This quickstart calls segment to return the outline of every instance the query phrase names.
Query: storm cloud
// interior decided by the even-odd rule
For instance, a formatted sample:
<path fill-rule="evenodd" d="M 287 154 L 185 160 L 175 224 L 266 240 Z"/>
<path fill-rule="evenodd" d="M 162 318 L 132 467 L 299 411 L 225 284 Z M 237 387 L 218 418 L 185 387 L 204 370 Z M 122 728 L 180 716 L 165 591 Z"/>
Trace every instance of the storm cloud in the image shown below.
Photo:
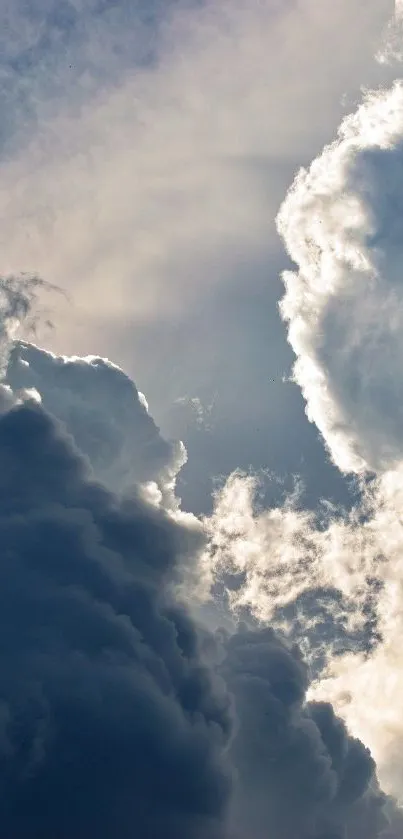
<path fill-rule="evenodd" d="M 361 742 L 349 735 L 344 724 L 335 714 L 330 703 L 306 703 L 306 694 L 309 683 L 308 670 L 297 648 L 286 644 L 269 628 L 251 630 L 241 626 L 236 634 L 228 640 L 228 652 L 224 670 L 228 683 L 235 695 L 239 726 L 232 748 L 233 758 L 239 773 L 233 816 L 235 824 L 242 825 L 243 835 L 253 838 L 272 837 L 279 839 L 327 839 L 339 837 L 370 839 L 383 835 L 388 829 L 393 836 L 402 836 L 402 824 L 394 806 L 379 790 L 373 757 Z"/>
<path fill-rule="evenodd" d="M 195 627 L 182 607 L 175 605 L 169 594 L 174 569 L 199 547 L 200 533 L 176 524 L 162 512 L 138 498 L 122 501 L 88 478 L 87 466 L 57 423 L 38 404 L 26 401 L 0 416 L 0 632 L 5 641 L 0 650 L 0 819 L 2 833 L 10 839 L 86 837 L 206 837 L 219 836 L 230 789 L 230 771 L 224 754 L 231 730 L 230 701 L 222 681 L 203 663 Z"/>
<path fill-rule="evenodd" d="M 63 424 L 22 391 L 17 402 L 10 388 L 3 388 L 6 397 L 0 421 L 0 632 L 7 641 L 0 650 L 0 820 L 8 839 L 76 839 L 123 837 L 230 839 L 361 837 L 402 836 L 397 810 L 379 790 L 374 761 L 367 749 L 349 734 L 329 703 L 307 703 L 310 674 L 300 653 L 268 628 L 250 629 L 241 623 L 231 635 L 199 628 L 175 595 L 175 584 L 204 547 L 205 535 L 195 519 L 180 522 L 131 487 L 130 494 L 116 495 L 94 480 L 89 465 Z"/>

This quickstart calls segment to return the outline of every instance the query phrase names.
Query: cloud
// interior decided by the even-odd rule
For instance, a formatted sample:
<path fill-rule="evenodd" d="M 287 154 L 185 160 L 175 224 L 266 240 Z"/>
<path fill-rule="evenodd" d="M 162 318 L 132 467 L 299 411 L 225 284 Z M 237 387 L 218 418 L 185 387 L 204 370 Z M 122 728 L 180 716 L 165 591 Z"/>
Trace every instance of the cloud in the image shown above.
<path fill-rule="evenodd" d="M 0 652 L 0 817 L 7 837 L 81 837 L 170 836 L 203 839 L 257 837 L 268 830 L 280 838 L 302 825 L 308 837 L 340 836 L 354 828 L 354 836 L 383 836 L 385 797 L 378 791 L 372 758 L 362 744 L 350 737 L 329 704 L 305 705 L 308 671 L 296 649 L 285 645 L 271 629 L 249 630 L 243 625 L 230 637 L 218 632 L 217 642 L 208 630 L 198 630 L 185 608 L 174 599 L 173 584 L 201 546 L 200 530 L 184 525 L 134 494 L 123 501 L 90 479 L 87 466 L 62 428 L 40 405 L 28 400 L 11 408 L 0 417 L 0 631 L 7 642 Z M 395 827 L 388 836 L 402 836 Z"/>
<path fill-rule="evenodd" d="M 331 700 L 346 720 L 350 730 L 369 745 L 376 761 L 383 788 L 403 801 L 401 700 L 403 695 L 403 665 L 400 646 L 402 603 L 402 543 L 401 520 L 403 461 L 402 419 L 403 383 L 401 374 L 402 326 L 401 248 L 403 220 L 401 177 L 403 169 L 403 85 L 398 79 L 390 88 L 367 92 L 357 110 L 342 122 L 337 139 L 324 149 L 308 170 L 301 169 L 278 215 L 278 227 L 297 269 L 284 275 L 286 293 L 280 308 L 288 327 L 288 338 L 297 357 L 294 374 L 306 400 L 308 416 L 320 430 L 335 464 L 344 472 L 359 474 L 362 497 L 353 512 L 343 516 L 336 526 L 342 538 L 333 551 L 334 522 L 324 528 L 306 520 L 310 543 L 318 539 L 322 581 L 326 582 L 329 561 L 337 588 L 346 593 L 346 567 L 349 575 L 371 595 L 368 603 L 352 588 L 347 592 L 359 621 L 370 618 L 376 642 L 369 647 L 353 645 L 329 660 L 325 671 L 310 695 Z M 397 34 L 401 23 L 398 16 L 388 34 Z M 308 546 L 308 560 L 314 553 Z"/>
<path fill-rule="evenodd" d="M 403 694 L 403 668 L 401 649 L 403 588 L 401 560 L 403 549 L 401 474 L 390 473 L 363 486 L 355 506 L 349 511 L 326 507 L 314 514 L 299 508 L 297 496 L 291 497 L 286 505 L 265 510 L 259 505 L 256 481 L 239 474 L 232 476 L 217 497 L 213 516 L 206 524 L 210 541 L 203 557 L 202 578 L 221 608 L 229 607 L 236 615 L 251 615 L 264 625 L 276 626 L 301 646 L 316 678 L 308 693 L 310 697 L 331 702 L 346 721 L 350 730 L 370 748 L 376 762 L 382 788 L 399 799 L 403 796 L 401 698 Z"/>
<path fill-rule="evenodd" d="M 259 622 L 277 627 L 300 645 L 314 672 L 318 675 L 334 655 L 350 650 L 365 654 L 378 645 L 385 622 L 393 622 L 393 615 L 388 613 L 388 596 L 380 597 L 390 573 L 392 582 L 396 573 L 394 568 L 396 544 L 401 545 L 400 525 L 395 519 L 396 510 L 383 493 L 383 488 L 375 482 L 364 488 L 349 511 L 324 503 L 315 512 L 301 507 L 298 489 L 281 504 L 266 509 L 259 501 L 259 480 L 239 472 L 233 474 L 216 494 L 213 513 L 203 521 L 209 539 L 202 556 L 197 592 L 200 599 L 210 599 L 237 616 L 248 615 Z"/>
<path fill-rule="evenodd" d="M 402 412 L 403 381 L 401 375 L 402 335 L 401 239 L 403 208 L 401 197 L 401 175 L 403 171 L 403 85 L 397 81 L 390 90 L 369 92 L 358 110 L 343 121 L 336 141 L 325 149 L 308 170 L 301 170 L 280 211 L 278 226 L 291 257 L 298 265 L 298 271 L 285 273 L 286 294 L 281 304 L 282 314 L 288 325 L 288 338 L 296 354 L 295 377 L 306 399 L 308 416 L 318 426 L 337 466 L 345 472 L 392 469 L 400 462 L 403 453 Z"/>
<path fill-rule="evenodd" d="M 79 450 L 88 457 L 96 478 L 116 492 L 123 493 L 139 483 L 146 486 L 166 506 L 179 507 L 174 493 L 176 476 L 186 460 L 186 452 L 183 444 L 165 441 L 150 415 L 145 398 L 137 389 L 133 381 L 119 368 L 108 360 L 93 356 L 85 358 L 57 356 L 30 343 L 19 341 L 14 343 L 10 350 L 6 380 L 15 392 L 34 387 L 40 394 L 44 408 L 60 420 L 72 436 Z"/>
<path fill-rule="evenodd" d="M 195 627 L 184 609 L 170 596 L 170 582 L 200 544 L 200 535 L 137 497 L 122 501 L 88 478 L 87 467 L 59 425 L 38 404 L 27 402 L 0 416 L 0 528 L 2 549 L 0 567 L 0 632 L 8 642 L 2 645 L 0 675 L 0 809 L 2 829 L 8 837 L 118 837 L 132 836 L 219 837 L 230 790 L 230 769 L 225 754 L 231 727 L 231 706 L 224 684 L 204 662 Z"/>
<path fill-rule="evenodd" d="M 354 531 L 358 549 L 354 562 L 358 565 L 365 551 L 373 566 L 367 581 L 373 586 L 372 617 L 375 623 L 377 641 L 370 650 L 358 649 L 353 645 L 342 655 L 329 659 L 327 666 L 312 688 L 312 697 L 329 699 L 346 721 L 350 729 L 370 747 L 376 761 L 382 786 L 401 802 L 403 798 L 403 773 L 401 755 L 403 732 L 400 710 L 403 693 L 403 663 L 401 651 L 403 588 L 402 562 L 403 536 L 401 515 L 402 503 L 402 471 L 387 473 L 373 484 L 372 512 L 363 508 L 361 522 L 357 521 Z"/>
<path fill-rule="evenodd" d="M 259 485 L 253 477 L 238 473 L 232 476 L 217 495 L 213 515 L 204 523 L 210 540 L 202 556 L 198 595 L 212 600 L 219 614 L 229 609 L 235 617 L 244 616 L 262 625 L 275 627 L 300 646 L 310 666 L 313 680 L 307 695 L 312 699 L 331 702 L 352 733 L 371 749 L 382 789 L 402 802 L 403 798 L 403 773 L 401 757 L 403 738 L 401 707 L 403 696 L 403 663 L 401 649 L 403 626 L 403 581 L 402 469 L 360 483 L 355 505 L 347 511 L 325 504 L 314 513 L 301 508 L 298 493 L 289 498 L 285 505 L 264 509 L 259 500 Z"/>
<path fill-rule="evenodd" d="M 18 333 L 35 334 L 37 323 L 43 321 L 44 308 L 39 299 L 43 291 L 59 291 L 33 274 L 0 276 L 0 348 L 1 372 L 4 377 L 3 394 L 9 389 L 24 400 L 28 392 L 31 398 L 38 398 L 49 412 L 63 423 L 80 451 L 88 458 L 96 478 L 118 493 L 123 493 L 141 483 L 145 492 L 157 502 L 179 512 L 179 501 L 174 494 L 177 473 L 186 461 L 186 449 L 180 441 L 168 441 L 163 438 L 149 413 L 146 399 L 129 377 L 117 366 L 108 360 L 97 356 L 77 357 L 58 356 L 31 343 L 15 339 Z M 16 399 L 11 395 L 11 403 Z"/>
<path fill-rule="evenodd" d="M 386 800 L 377 785 L 374 762 L 364 745 L 349 735 L 344 724 L 335 716 L 332 706 L 326 703 L 304 703 L 308 680 L 307 670 L 296 648 L 288 647 L 270 629 L 250 630 L 243 627 L 228 640 L 228 655 L 223 667 L 226 678 L 235 695 L 240 727 L 231 748 L 238 771 L 239 788 L 233 814 L 235 822 L 248 837 L 259 839 L 264 835 L 274 836 L 278 839 L 298 835 L 318 838 L 349 836 L 368 838 L 382 835 L 387 825 Z M 390 835 L 402 835 L 402 824 L 392 828 Z"/>

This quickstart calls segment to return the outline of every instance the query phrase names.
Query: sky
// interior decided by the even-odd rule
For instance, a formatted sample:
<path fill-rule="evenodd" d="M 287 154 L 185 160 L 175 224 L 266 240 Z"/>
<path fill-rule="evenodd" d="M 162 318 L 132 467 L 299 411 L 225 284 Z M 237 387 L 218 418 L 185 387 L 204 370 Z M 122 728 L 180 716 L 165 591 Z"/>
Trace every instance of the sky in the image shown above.
<path fill-rule="evenodd" d="M 0 1 L 0 533 L 0 628 L 6 641 L 0 652 L 0 811 L 7 839 L 168 839 L 403 839 L 403 662 L 401 647 L 403 588 L 401 507 L 403 468 L 402 288 L 403 162 L 403 14 L 391 0 L 323 0 L 138 0 Z"/>

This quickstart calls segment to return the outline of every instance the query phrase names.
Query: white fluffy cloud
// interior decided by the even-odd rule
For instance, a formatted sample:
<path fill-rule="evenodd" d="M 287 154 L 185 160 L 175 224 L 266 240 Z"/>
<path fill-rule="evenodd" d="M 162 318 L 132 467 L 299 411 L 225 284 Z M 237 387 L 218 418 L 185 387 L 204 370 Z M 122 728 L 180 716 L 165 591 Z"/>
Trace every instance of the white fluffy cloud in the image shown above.
<path fill-rule="evenodd" d="M 77 357 L 58 356 L 29 342 L 17 339 L 17 334 L 33 332 L 42 312 L 38 297 L 39 293 L 49 289 L 39 277 L 25 274 L 0 276 L 0 410 L 6 409 L 16 401 L 33 400 L 41 402 L 46 410 L 62 422 L 78 448 L 88 459 L 95 477 L 117 493 L 124 493 L 139 483 L 150 499 L 179 514 L 179 500 L 175 494 L 176 476 L 188 458 L 182 441 L 169 441 L 164 439 L 149 412 L 147 401 L 130 377 L 109 360 L 97 356 Z"/>
<path fill-rule="evenodd" d="M 116 492 L 124 492 L 137 483 L 141 483 L 156 500 L 171 508 L 179 506 L 175 495 L 175 484 L 177 473 L 186 461 L 186 452 L 182 443 L 168 441 L 163 438 L 149 413 L 145 397 L 137 389 L 133 381 L 118 367 L 106 359 L 94 356 L 84 358 L 57 356 L 30 343 L 18 341 L 12 345 L 9 355 L 6 381 L 15 393 L 32 388 L 40 394 L 43 406 L 64 423 L 79 449 L 88 456 L 96 477 Z"/>
<path fill-rule="evenodd" d="M 403 659 L 401 641 L 403 630 L 403 525 L 401 514 L 403 499 L 403 472 L 401 468 L 399 472 L 385 474 L 376 484 L 370 521 L 355 527 L 356 541 L 361 540 L 361 554 L 365 543 L 372 560 L 371 583 L 377 585 L 375 604 L 376 627 L 379 641 L 371 652 L 354 649 L 329 661 L 325 672 L 312 689 L 313 698 L 330 698 L 337 710 L 341 713 L 356 736 L 362 737 L 371 749 L 378 766 L 379 775 L 384 788 L 403 803 L 403 725 L 401 711 L 403 699 Z"/>
<path fill-rule="evenodd" d="M 401 471 L 386 473 L 378 479 L 363 483 L 361 496 L 355 507 L 349 511 L 336 510 L 327 506 L 318 514 L 299 509 L 297 495 L 289 499 L 285 506 L 265 510 L 259 505 L 257 480 L 240 474 L 233 475 L 217 495 L 214 515 L 205 522 L 210 539 L 202 567 L 204 586 L 239 616 L 245 609 L 260 622 L 276 626 L 298 642 L 311 662 L 317 679 L 310 691 L 310 698 L 331 701 L 353 733 L 370 748 L 376 761 L 382 788 L 403 802 L 403 723 L 401 713 L 403 698 L 403 659 L 401 641 L 403 630 L 403 475 Z"/>
<path fill-rule="evenodd" d="M 306 399 L 308 416 L 320 429 L 335 463 L 345 472 L 377 471 L 396 467 L 403 455 L 403 378 L 401 360 L 403 353 L 403 286 L 402 282 L 403 230 L 403 84 L 397 81 L 390 90 L 368 94 L 359 109 L 342 123 L 338 139 L 324 150 L 307 171 L 300 172 L 280 211 L 278 225 L 292 259 L 298 264 L 298 271 L 284 274 L 286 293 L 281 305 L 282 314 L 288 325 L 288 338 L 297 356 L 295 377 Z"/>

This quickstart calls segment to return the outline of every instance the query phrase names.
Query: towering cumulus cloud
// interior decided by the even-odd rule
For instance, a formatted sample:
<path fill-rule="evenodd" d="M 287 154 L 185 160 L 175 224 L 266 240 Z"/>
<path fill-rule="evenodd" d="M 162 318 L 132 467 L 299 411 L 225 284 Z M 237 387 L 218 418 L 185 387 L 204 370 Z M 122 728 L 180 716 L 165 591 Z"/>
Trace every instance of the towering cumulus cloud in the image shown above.
<path fill-rule="evenodd" d="M 320 429 L 335 463 L 345 472 L 377 471 L 395 467 L 401 460 L 403 452 L 403 379 L 401 361 L 403 350 L 403 287 L 402 283 L 403 179 L 403 84 L 397 81 L 391 90 L 368 94 L 356 113 L 346 118 L 339 130 L 339 136 L 307 170 L 300 172 L 280 211 L 278 225 L 292 259 L 298 264 L 298 271 L 285 273 L 286 294 L 281 305 L 282 314 L 288 325 L 289 340 L 296 354 L 295 377 L 306 399 L 308 416 Z"/>
<path fill-rule="evenodd" d="M 278 227 L 297 269 L 284 275 L 286 292 L 280 308 L 297 358 L 294 373 L 306 400 L 308 417 L 318 426 L 333 460 L 342 471 L 362 475 L 363 501 L 354 512 L 343 519 L 338 541 L 334 542 L 334 523 L 324 530 L 311 521 L 306 529 L 320 541 L 319 556 L 323 582 L 331 576 L 351 597 L 355 587 L 346 585 L 346 576 L 360 581 L 371 595 L 377 642 L 372 649 L 352 649 L 329 663 L 327 677 L 317 686 L 316 695 L 331 698 L 341 710 L 351 728 L 372 748 L 384 786 L 402 800 L 403 786 L 401 701 L 403 696 L 403 660 L 401 649 L 403 602 L 402 564 L 403 534 L 401 517 L 403 476 L 403 199 L 403 83 L 397 79 L 390 89 L 368 92 L 356 112 L 344 119 L 335 142 L 325 148 L 309 169 L 300 171 L 278 215 Z M 390 35 L 401 38 L 401 10 L 400 5 Z M 355 607 L 362 617 L 369 605 L 358 597 Z M 401 41 L 388 44 L 394 58 L 398 58 Z M 376 479 L 368 484 L 368 474 L 375 473 Z M 346 549 L 350 555 L 346 566 Z"/>

